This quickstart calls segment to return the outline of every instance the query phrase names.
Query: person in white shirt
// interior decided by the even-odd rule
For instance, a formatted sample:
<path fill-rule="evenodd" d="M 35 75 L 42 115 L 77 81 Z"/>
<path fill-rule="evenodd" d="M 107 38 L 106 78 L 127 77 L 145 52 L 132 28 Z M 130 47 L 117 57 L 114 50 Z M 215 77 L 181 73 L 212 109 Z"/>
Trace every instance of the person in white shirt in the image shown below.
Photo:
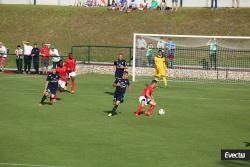
<path fill-rule="evenodd" d="M 24 70 L 26 74 L 30 74 L 31 73 L 30 71 L 31 67 L 31 63 L 32 59 L 31 54 L 33 48 L 30 44 L 29 41 L 23 41 L 24 53 Z"/>
<path fill-rule="evenodd" d="M 7 57 L 7 50 L 5 46 L 4 46 L 2 42 L 0 42 L 0 69 L 3 73 L 4 69 L 4 67 L 5 61 Z"/>
<path fill-rule="evenodd" d="M 59 53 L 55 46 L 55 45 L 52 44 L 50 47 L 50 56 L 52 57 L 53 67 L 54 68 L 56 68 L 58 63 L 61 59 L 59 55 Z"/>
<path fill-rule="evenodd" d="M 23 50 L 20 45 L 17 45 L 17 47 L 15 51 L 16 56 L 16 60 L 17 72 L 18 74 L 22 74 L 23 72 L 22 68 L 23 64 Z"/>
<path fill-rule="evenodd" d="M 137 40 L 137 46 L 139 53 L 137 54 L 136 61 L 138 63 L 135 63 L 139 66 L 143 66 L 144 62 L 144 59 L 146 59 L 145 52 L 146 52 L 147 44 L 146 40 L 143 38 L 145 37 L 139 36 Z"/>

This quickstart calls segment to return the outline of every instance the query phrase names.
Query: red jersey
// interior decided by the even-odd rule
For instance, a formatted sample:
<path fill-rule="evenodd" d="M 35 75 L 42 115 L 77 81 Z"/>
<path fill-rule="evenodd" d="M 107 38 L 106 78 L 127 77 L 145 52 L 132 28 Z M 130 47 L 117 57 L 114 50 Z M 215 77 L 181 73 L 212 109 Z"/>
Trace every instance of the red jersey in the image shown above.
<path fill-rule="evenodd" d="M 147 91 L 150 96 L 151 96 L 153 92 L 153 88 L 152 85 L 150 85 L 146 87 L 141 94 L 141 96 L 142 96 L 146 97 Z"/>
<path fill-rule="evenodd" d="M 42 54 L 42 57 L 45 58 L 49 58 L 49 48 L 47 47 L 43 47 L 42 49 L 41 47 L 40 54 Z"/>
<path fill-rule="evenodd" d="M 66 83 L 67 79 L 67 68 L 65 66 L 61 67 L 58 66 L 56 69 L 56 72 L 60 74 L 60 76 L 59 80 L 65 81 Z"/>
<path fill-rule="evenodd" d="M 68 71 L 71 72 L 75 70 L 76 62 L 76 61 L 73 57 L 72 59 L 66 58 L 64 62 L 64 64 L 67 68 Z"/>

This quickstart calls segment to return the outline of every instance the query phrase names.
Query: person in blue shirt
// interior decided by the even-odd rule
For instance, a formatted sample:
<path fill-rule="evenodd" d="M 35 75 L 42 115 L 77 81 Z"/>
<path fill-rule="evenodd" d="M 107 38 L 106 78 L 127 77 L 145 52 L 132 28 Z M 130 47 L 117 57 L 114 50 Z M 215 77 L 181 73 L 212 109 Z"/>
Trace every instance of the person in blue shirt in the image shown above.
<path fill-rule="evenodd" d="M 176 43 L 174 41 L 173 42 L 171 38 L 168 38 L 168 42 L 166 42 L 167 54 L 168 64 L 168 68 L 173 68 L 174 62 L 175 51 L 176 47 Z"/>
<path fill-rule="evenodd" d="M 129 80 L 128 79 L 128 72 L 126 71 L 124 71 L 122 77 L 123 78 L 117 78 L 113 84 L 113 87 L 117 88 L 116 89 L 114 94 L 114 98 L 113 103 L 114 106 L 112 110 L 108 115 L 109 116 L 113 116 L 117 114 L 117 109 L 119 105 L 119 104 L 124 102 L 124 95 L 126 91 L 126 88 L 131 89 Z"/>
<path fill-rule="evenodd" d="M 33 59 L 33 66 L 35 70 L 35 73 L 38 74 L 39 74 L 39 59 L 40 51 L 38 47 L 37 48 L 37 43 L 34 43 L 34 46 L 31 52 L 31 55 Z"/>
<path fill-rule="evenodd" d="M 114 61 L 115 71 L 115 78 L 122 78 L 122 77 L 124 70 L 128 68 L 127 66 L 127 62 L 123 59 L 123 55 L 124 54 L 120 53 L 119 52 L 117 60 Z"/>
<path fill-rule="evenodd" d="M 58 87 L 58 83 L 60 76 L 56 71 L 56 69 L 52 69 L 52 73 L 48 74 L 45 84 L 45 88 L 44 91 L 43 96 L 40 102 L 40 105 L 43 105 L 44 103 L 44 102 L 49 95 L 50 93 L 50 102 L 55 103 L 56 101 L 56 94 Z"/>

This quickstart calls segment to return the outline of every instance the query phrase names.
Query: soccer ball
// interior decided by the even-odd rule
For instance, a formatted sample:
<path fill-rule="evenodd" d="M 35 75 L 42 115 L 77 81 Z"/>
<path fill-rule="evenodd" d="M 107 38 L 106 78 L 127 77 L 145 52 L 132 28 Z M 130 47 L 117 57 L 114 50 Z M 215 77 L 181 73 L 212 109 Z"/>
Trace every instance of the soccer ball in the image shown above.
<path fill-rule="evenodd" d="M 158 112 L 160 116 L 164 115 L 165 114 L 165 110 L 164 109 L 160 109 Z"/>

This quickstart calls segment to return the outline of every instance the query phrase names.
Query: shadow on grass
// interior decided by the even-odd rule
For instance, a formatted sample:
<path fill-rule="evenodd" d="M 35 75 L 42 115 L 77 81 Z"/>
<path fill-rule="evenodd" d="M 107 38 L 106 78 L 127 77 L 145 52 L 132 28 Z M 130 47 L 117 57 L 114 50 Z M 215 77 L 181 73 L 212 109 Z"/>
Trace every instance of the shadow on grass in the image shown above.
<path fill-rule="evenodd" d="M 226 161 L 218 161 L 218 163 L 220 166 L 231 167 L 249 167 L 250 165 L 250 161 L 246 161 L 240 160 L 242 161 L 238 160 L 230 160 Z"/>
<path fill-rule="evenodd" d="M 113 97 L 114 93 L 115 92 L 104 92 L 105 94 L 112 95 Z"/>
<path fill-rule="evenodd" d="M 245 147 L 250 147 L 250 142 L 243 142 L 245 145 Z"/>
<path fill-rule="evenodd" d="M 42 105 L 53 105 L 53 103 L 51 102 L 43 102 Z"/>

